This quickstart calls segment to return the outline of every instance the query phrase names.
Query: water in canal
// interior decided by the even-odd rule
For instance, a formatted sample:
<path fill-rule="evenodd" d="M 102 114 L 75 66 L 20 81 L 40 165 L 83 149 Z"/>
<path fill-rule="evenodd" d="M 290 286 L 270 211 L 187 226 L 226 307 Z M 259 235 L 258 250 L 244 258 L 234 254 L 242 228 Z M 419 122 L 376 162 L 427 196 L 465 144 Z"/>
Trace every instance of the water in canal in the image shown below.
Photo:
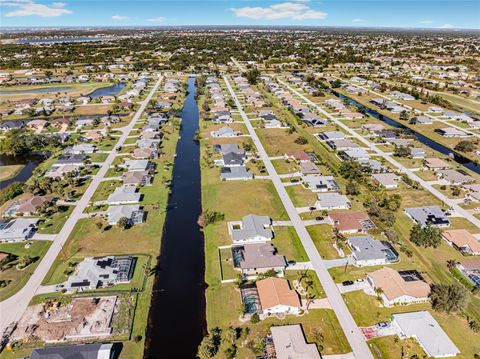
<path fill-rule="evenodd" d="M 365 112 L 369 115 L 384 122 L 393 127 L 405 130 L 414 135 L 418 141 L 436 151 L 448 156 L 453 155 L 453 159 L 458 163 L 475 172 L 480 174 L 480 166 L 475 163 L 476 162 L 471 161 L 457 152 L 446 147 L 437 142 L 432 140 L 421 134 L 388 117 L 383 115 L 376 111 L 368 107 L 364 106 L 355 100 L 336 91 L 332 91 L 332 93 L 341 99 L 345 99 L 358 108 L 365 108 Z"/>
<path fill-rule="evenodd" d="M 158 268 L 150 310 L 145 353 L 145 358 L 194 358 L 199 344 L 206 331 L 205 306 L 204 255 L 204 238 L 197 223 L 198 217 L 202 211 L 201 204 L 200 152 L 198 143 L 194 141 L 195 132 L 199 127 L 198 119 L 199 115 L 195 94 L 195 78 L 191 77 L 188 81 L 188 94 L 181 114 L 182 122 L 173 173 L 171 193 L 162 241 L 161 253 L 158 263 Z"/>
<path fill-rule="evenodd" d="M 14 182 L 26 182 L 31 176 L 36 167 L 45 160 L 49 154 L 35 153 L 33 154 L 18 156 L 0 155 L 0 171 L 2 170 L 2 166 L 15 165 L 24 165 L 17 175 L 9 179 L 0 182 L 0 189 L 5 187 Z"/>
<path fill-rule="evenodd" d="M 102 87 L 97 89 L 91 93 L 87 95 L 88 97 L 95 98 L 106 96 L 114 96 L 118 94 L 122 89 L 126 87 L 126 83 L 119 82 L 111 86 L 106 87 Z"/>

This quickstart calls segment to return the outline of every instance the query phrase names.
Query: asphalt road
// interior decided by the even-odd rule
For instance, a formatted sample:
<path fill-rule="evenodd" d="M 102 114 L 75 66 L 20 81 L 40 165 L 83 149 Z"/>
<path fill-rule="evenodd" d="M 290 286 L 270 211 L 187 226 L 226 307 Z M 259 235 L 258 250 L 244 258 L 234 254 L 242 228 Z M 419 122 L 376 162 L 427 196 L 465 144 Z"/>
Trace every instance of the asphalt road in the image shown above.
<path fill-rule="evenodd" d="M 272 164 L 263 146 L 242 107 L 226 76 L 224 77 L 227 87 L 232 96 L 260 156 L 269 174 L 278 194 L 311 262 L 312 266 L 316 273 L 323 287 L 331 306 L 335 313 L 356 358 L 361 359 L 373 358 L 362 332 L 357 326 L 344 301 L 336 285 L 331 277 L 323 260 L 316 248 L 304 224 L 285 189 L 281 179 Z"/>
<path fill-rule="evenodd" d="M 23 288 L 18 292 L 9 298 L 0 303 L 0 336 L 9 324 L 19 320 L 30 302 L 35 295 L 42 282 L 54 261 L 61 251 L 63 246 L 69 237 L 85 209 L 89 204 L 91 198 L 105 175 L 112 164 L 117 154 L 116 148 L 122 145 L 137 122 L 163 79 L 161 76 L 158 80 L 145 100 L 128 125 L 122 129 L 123 132 L 114 148 L 103 163 L 97 174 L 93 177 L 92 181 L 80 200 L 77 203 L 72 213 L 64 225 L 62 229 L 55 238 L 51 246 L 30 278 Z"/>

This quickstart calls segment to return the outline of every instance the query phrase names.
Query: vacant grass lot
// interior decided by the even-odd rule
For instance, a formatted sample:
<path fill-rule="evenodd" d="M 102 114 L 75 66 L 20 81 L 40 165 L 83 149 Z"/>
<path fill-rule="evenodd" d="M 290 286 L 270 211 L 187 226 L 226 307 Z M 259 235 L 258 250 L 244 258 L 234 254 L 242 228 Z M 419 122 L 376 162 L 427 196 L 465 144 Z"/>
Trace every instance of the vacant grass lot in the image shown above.
<path fill-rule="evenodd" d="M 22 270 L 17 270 L 15 266 L 0 273 L 0 281 L 3 280 L 11 281 L 8 285 L 0 289 L 0 301 L 4 300 L 15 294 L 24 286 L 52 243 L 49 241 L 44 241 L 34 240 L 29 249 L 25 248 L 25 242 L 17 243 L 6 243 L 0 244 L 0 252 L 11 253 L 15 255 L 20 259 L 23 257 L 28 256 L 32 258 L 36 258 L 36 261 Z"/>
<path fill-rule="evenodd" d="M 309 260 L 307 254 L 304 249 L 302 244 L 294 228 L 292 227 L 274 227 L 275 236 L 272 243 L 275 247 L 280 255 L 284 255 L 286 257 L 287 261 L 304 262 Z"/>

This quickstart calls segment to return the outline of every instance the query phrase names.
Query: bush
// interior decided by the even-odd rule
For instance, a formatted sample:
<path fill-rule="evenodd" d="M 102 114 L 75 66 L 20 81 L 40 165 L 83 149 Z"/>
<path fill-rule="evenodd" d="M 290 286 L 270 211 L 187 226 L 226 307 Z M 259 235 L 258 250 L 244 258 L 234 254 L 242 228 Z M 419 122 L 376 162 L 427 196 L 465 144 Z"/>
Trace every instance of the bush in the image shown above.
<path fill-rule="evenodd" d="M 418 224 L 416 224 L 412 229 L 410 233 L 410 240 L 418 246 L 427 247 L 437 247 L 440 243 L 442 239 L 441 231 L 438 227 L 434 227 L 428 224 L 425 228 Z"/>
<path fill-rule="evenodd" d="M 455 283 L 450 285 L 444 284 L 438 284 L 432 285 L 430 296 L 429 296 L 432 303 L 432 308 L 437 311 L 446 312 L 448 313 L 453 312 L 462 311 L 465 307 L 467 303 L 467 292 L 465 288 L 459 284 Z"/>
<path fill-rule="evenodd" d="M 475 146 L 476 147 L 474 142 L 470 141 L 462 140 L 464 141 L 460 141 L 454 148 L 456 150 L 462 152 L 471 152 L 475 150 Z"/>
<path fill-rule="evenodd" d="M 302 145 L 304 145 L 308 143 L 308 142 L 307 138 L 303 136 L 300 136 L 296 138 L 294 142 L 297 144 Z"/>
<path fill-rule="evenodd" d="M 252 324 L 256 324 L 256 323 L 260 322 L 260 319 L 258 314 L 256 313 L 254 313 L 251 317 L 250 321 Z"/>
<path fill-rule="evenodd" d="M 202 212 L 202 213 L 199 217 L 198 222 L 199 226 L 203 228 L 210 224 L 217 223 L 215 222 L 222 221 L 224 218 L 224 214 L 220 212 L 214 211 L 206 210 Z"/>

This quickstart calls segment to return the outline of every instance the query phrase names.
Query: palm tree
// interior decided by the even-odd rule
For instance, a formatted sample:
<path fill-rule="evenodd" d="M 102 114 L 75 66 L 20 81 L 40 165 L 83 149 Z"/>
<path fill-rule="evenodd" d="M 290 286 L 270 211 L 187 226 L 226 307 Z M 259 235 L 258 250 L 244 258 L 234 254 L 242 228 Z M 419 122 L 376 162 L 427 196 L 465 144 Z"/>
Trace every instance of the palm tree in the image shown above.
<path fill-rule="evenodd" d="M 452 259 L 448 259 L 446 263 L 447 263 L 447 267 L 450 271 L 456 264 L 456 260 Z"/>

